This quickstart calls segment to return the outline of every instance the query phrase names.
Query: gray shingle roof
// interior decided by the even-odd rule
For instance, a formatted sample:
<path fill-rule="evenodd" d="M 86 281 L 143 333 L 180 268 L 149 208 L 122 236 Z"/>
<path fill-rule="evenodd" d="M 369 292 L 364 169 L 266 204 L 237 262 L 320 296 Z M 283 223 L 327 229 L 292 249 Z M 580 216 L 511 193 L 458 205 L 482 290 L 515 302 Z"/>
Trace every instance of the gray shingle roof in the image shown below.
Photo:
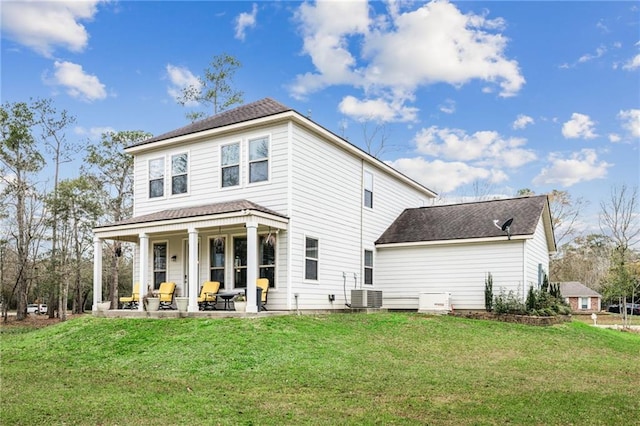
<path fill-rule="evenodd" d="M 190 207 L 165 210 L 145 215 L 137 216 L 114 223 L 98 226 L 96 228 L 145 223 L 157 221 L 181 219 L 200 216 L 205 216 L 226 213 L 239 212 L 245 210 L 253 210 L 278 216 L 285 217 L 281 214 L 252 202 L 247 200 L 237 200 L 233 201 Z"/>
<path fill-rule="evenodd" d="M 292 109 L 270 98 L 265 98 L 258 101 L 241 106 L 215 115 L 160 135 L 151 138 L 128 147 L 134 147 L 172 138 L 230 125 L 278 114 L 283 112 L 292 111 Z"/>
<path fill-rule="evenodd" d="M 586 286 L 579 282 L 560 282 L 560 292 L 563 297 L 601 297 L 601 295 L 592 289 Z"/>
<path fill-rule="evenodd" d="M 497 237 L 507 235 L 493 223 L 495 219 L 501 225 L 510 218 L 514 219 L 510 229 L 512 236 L 533 234 L 543 211 L 548 202 L 546 195 L 536 196 L 448 205 L 434 206 L 409 209 L 405 210 L 379 238 L 375 244 L 441 241 L 463 239 Z"/>

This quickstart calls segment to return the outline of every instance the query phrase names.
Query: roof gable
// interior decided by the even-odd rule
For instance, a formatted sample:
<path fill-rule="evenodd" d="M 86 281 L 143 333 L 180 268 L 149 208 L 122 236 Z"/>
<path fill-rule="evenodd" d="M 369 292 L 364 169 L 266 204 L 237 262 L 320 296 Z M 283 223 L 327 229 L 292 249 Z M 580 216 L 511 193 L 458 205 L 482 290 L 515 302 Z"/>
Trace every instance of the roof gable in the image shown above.
<path fill-rule="evenodd" d="M 468 203 L 425 207 L 405 210 L 381 236 L 375 243 L 380 244 L 443 241 L 499 237 L 503 237 L 507 235 L 499 227 L 510 218 L 514 219 L 510 229 L 511 236 L 526 236 L 533 235 L 543 213 L 548 214 L 548 203 L 546 195 L 536 196 Z"/>

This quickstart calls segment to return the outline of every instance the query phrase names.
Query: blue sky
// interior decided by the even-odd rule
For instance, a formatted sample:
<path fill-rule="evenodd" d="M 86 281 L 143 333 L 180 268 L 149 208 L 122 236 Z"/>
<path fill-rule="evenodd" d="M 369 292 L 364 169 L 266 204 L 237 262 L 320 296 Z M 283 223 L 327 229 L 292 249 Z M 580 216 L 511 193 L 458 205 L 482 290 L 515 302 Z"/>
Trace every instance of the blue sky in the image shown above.
<path fill-rule="evenodd" d="M 583 221 L 594 227 L 599 203 L 607 198 L 613 184 L 638 185 L 640 156 L 640 7 L 637 2 L 318 2 L 271 2 L 65 1 L 35 2 L 2 0 L 1 102 L 27 101 L 31 97 L 52 97 L 57 108 L 66 109 L 78 119 L 66 138 L 82 143 L 97 139 L 104 130 L 143 130 L 157 135 L 186 124 L 185 108 L 175 103 L 174 94 L 201 75 L 214 55 L 227 52 L 244 64 L 235 77 L 235 86 L 244 92 L 245 103 L 269 96 L 295 109 L 362 148 L 364 129 L 382 128 L 387 142 L 379 157 L 441 195 L 446 202 L 478 195 L 512 196 L 523 187 L 541 194 L 558 188 L 590 202 Z M 66 167 L 66 177 L 76 176 L 78 167 Z"/>

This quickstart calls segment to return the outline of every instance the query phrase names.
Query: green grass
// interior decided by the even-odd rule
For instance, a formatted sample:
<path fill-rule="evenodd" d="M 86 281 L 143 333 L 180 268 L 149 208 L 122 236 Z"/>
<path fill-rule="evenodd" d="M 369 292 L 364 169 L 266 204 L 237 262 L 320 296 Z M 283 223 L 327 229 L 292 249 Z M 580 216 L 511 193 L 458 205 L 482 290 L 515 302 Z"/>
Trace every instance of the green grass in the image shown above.
<path fill-rule="evenodd" d="M 493 425 L 576 425 L 633 424 L 640 409 L 640 334 L 594 328 L 579 322 L 545 328 L 495 322 L 399 313 L 268 317 L 257 319 L 176 319 L 168 320 L 79 318 L 45 328 L 19 333 L 0 333 L 1 379 L 0 424 L 109 425 L 183 424 L 260 425 L 374 424 Z"/>

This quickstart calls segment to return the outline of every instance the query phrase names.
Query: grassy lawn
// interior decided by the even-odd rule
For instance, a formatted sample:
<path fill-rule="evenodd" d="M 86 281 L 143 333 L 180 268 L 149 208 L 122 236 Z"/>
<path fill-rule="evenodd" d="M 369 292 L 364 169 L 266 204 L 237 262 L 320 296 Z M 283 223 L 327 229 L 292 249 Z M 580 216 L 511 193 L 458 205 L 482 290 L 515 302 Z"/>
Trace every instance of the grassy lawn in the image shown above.
<path fill-rule="evenodd" d="M 634 424 L 640 411 L 640 334 L 595 328 L 579 322 L 544 328 L 496 322 L 400 313 L 268 317 L 257 319 L 191 319 L 149 320 L 80 318 L 39 329 L 0 332 L 1 381 L 0 424 L 131 425 L 173 424 L 270 425 L 364 424 L 501 425 L 581 425 Z"/>

